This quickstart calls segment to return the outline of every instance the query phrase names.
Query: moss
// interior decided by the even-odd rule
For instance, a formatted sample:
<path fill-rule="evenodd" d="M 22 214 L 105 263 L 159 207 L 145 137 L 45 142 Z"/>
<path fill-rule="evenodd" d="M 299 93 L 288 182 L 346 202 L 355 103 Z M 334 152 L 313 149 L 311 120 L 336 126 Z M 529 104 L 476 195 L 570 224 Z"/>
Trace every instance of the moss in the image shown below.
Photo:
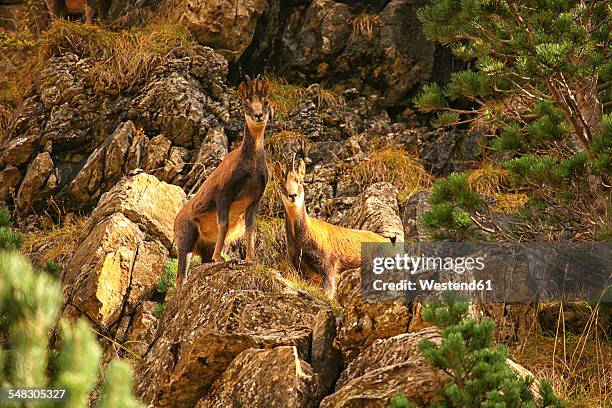
<path fill-rule="evenodd" d="M 362 191 L 372 184 L 379 182 L 390 182 L 399 189 L 398 200 L 401 204 L 416 192 L 426 189 L 431 183 L 431 176 L 424 168 L 418 157 L 407 152 L 402 148 L 384 147 L 379 150 L 373 151 L 370 155 L 369 159 L 358 163 L 350 170 L 353 181 L 356 182 Z"/>

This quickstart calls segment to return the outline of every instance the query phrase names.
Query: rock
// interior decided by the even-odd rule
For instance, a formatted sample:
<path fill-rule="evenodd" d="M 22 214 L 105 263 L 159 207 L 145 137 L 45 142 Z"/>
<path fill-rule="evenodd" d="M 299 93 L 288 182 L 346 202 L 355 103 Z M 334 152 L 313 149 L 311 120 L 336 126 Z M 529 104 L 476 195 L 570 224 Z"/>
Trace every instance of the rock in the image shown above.
<path fill-rule="evenodd" d="M 399 215 L 399 210 L 397 200 L 398 189 L 389 182 L 380 182 L 371 185 L 360 195 L 345 216 L 344 226 L 359 229 L 369 230 L 388 238 L 393 242 L 404 242 L 404 233 L 401 219 Z"/>
<path fill-rule="evenodd" d="M 52 158 L 48 152 L 44 152 L 37 155 L 33 161 L 29 165 L 25 175 L 18 191 L 16 203 L 19 208 L 24 210 L 41 202 L 56 188 L 58 182 Z"/>
<path fill-rule="evenodd" d="M 173 231 L 174 219 L 185 201 L 185 194 L 182 188 L 159 181 L 156 177 L 144 173 L 133 176 L 125 177 L 110 190 L 101 197 L 98 205 L 92 213 L 90 220 L 90 226 L 95 225 L 106 217 L 114 213 L 122 213 L 133 222 L 142 226 L 147 232 L 149 236 L 160 240 L 165 247 L 169 248 L 173 241 Z"/>
<path fill-rule="evenodd" d="M 153 311 L 158 304 L 157 302 L 145 301 L 138 305 L 130 322 L 127 334 L 127 340 L 124 344 L 124 346 L 141 357 L 145 355 L 150 345 L 154 340 L 158 323 L 158 319 L 153 315 Z"/>
<path fill-rule="evenodd" d="M 137 256 L 132 268 L 129 295 L 127 301 L 129 307 L 133 309 L 144 299 L 151 299 L 155 294 L 158 281 L 168 260 L 168 250 L 158 242 L 144 241 L 138 248 Z"/>
<path fill-rule="evenodd" d="M 160 134 L 152 138 L 148 144 L 145 151 L 142 168 L 147 172 L 156 176 L 164 166 L 164 162 L 172 145 L 172 142 L 164 136 Z"/>
<path fill-rule="evenodd" d="M 299 358 L 296 348 L 291 346 L 281 346 L 268 350 L 248 349 L 240 353 L 212 386 L 206 397 L 200 400 L 196 406 L 197 408 L 246 406 L 255 408 L 282 407 L 316 407 L 321 396 L 317 381 L 317 377 L 310 365 Z"/>
<path fill-rule="evenodd" d="M 195 157 L 191 171 L 186 175 L 185 189 L 191 193 L 196 191 L 197 189 L 206 178 L 221 162 L 228 153 L 228 140 L 223 127 L 216 127 L 209 130 L 203 143 L 198 150 Z"/>
<path fill-rule="evenodd" d="M 341 355 L 338 350 L 334 348 L 333 343 L 336 336 L 335 318 L 331 310 L 322 310 L 316 317 L 312 335 L 312 365 L 314 369 L 318 374 L 319 380 L 319 384 L 324 395 L 329 394 L 333 388 L 341 369 Z"/>
<path fill-rule="evenodd" d="M 16 193 L 15 189 L 21 182 L 23 178 L 22 174 L 15 166 L 10 165 L 3 169 L 0 173 L 0 203 L 6 203 L 9 198 Z"/>
<path fill-rule="evenodd" d="M 431 194 L 432 193 L 425 191 L 414 193 L 406 202 L 403 210 L 404 240 L 409 241 L 427 242 L 429 239 L 429 234 L 422 225 L 420 221 L 425 212 L 429 211 L 430 207 L 428 201 Z"/>
<path fill-rule="evenodd" d="M 343 310 L 337 321 L 337 334 L 334 344 L 342 353 L 345 361 L 350 361 L 377 339 L 386 338 L 408 332 L 410 324 L 414 325 L 420 319 L 420 315 L 414 313 L 414 306 L 401 301 L 383 302 L 366 302 L 361 296 L 360 269 L 344 271 L 339 278 L 337 293 L 337 299 Z"/>
<path fill-rule="evenodd" d="M 258 19 L 267 7 L 267 0 L 242 0 L 232 3 L 220 0 L 184 0 L 171 3 L 181 22 L 185 23 L 196 40 L 201 44 L 214 48 L 232 62 L 237 61 L 251 42 Z"/>
<path fill-rule="evenodd" d="M 438 398 L 437 393 L 449 379 L 446 374 L 430 365 L 421 354 L 418 346 L 419 342 L 425 339 L 439 343 L 440 337 L 437 329 L 430 328 L 413 333 L 399 335 L 386 339 L 377 340 L 349 364 L 336 384 L 336 392 L 326 397 L 321 404 L 321 408 L 342 407 L 376 407 L 387 408 L 394 397 L 402 395 L 419 406 L 428 406 Z"/>
<path fill-rule="evenodd" d="M 37 157 L 45 152 L 49 154 L 54 167 L 56 185 L 48 184 L 39 200 L 23 210 L 29 212 L 46 210 L 46 198 L 53 198 L 55 202 L 71 211 L 87 211 L 93 208 L 102 194 L 112 187 L 122 176 L 137 168 L 143 168 L 143 162 L 150 136 L 162 135 L 173 144 L 167 150 L 172 163 L 159 174 L 168 181 L 182 183 L 191 169 L 190 160 L 194 152 L 185 150 L 200 146 L 209 129 L 222 127 L 229 122 L 230 100 L 225 83 L 227 72 L 227 60 L 209 48 L 194 45 L 188 56 L 169 55 L 149 70 L 149 74 L 128 89 L 113 87 L 92 74 L 95 61 L 88 55 L 79 55 L 69 52 L 53 55 L 46 61 L 3 131 L 0 146 L 0 172 L 11 165 L 24 175 Z"/>
<path fill-rule="evenodd" d="M 68 299 L 67 303 L 89 318 L 93 323 L 103 327 L 108 328 L 118 321 L 124 303 L 124 299 L 131 280 L 132 268 L 138 258 L 138 249 L 145 237 L 144 233 L 132 222 L 120 213 L 115 213 L 97 224 L 85 239 L 78 247 L 68 265 L 62 279 Z"/>
<path fill-rule="evenodd" d="M 130 171 L 140 167 L 140 159 L 143 155 L 143 144 L 147 141 L 145 137 L 139 134 L 131 120 L 119 125 L 110 137 L 89 156 L 86 163 L 73 180 L 69 187 L 69 194 L 73 200 L 92 205 L 99 199 L 101 195 L 117 182 L 122 176 Z"/>
<path fill-rule="evenodd" d="M 272 349 L 279 346 L 294 346 L 300 359 L 312 364 L 313 333 L 315 326 L 326 327 L 331 323 L 317 323 L 317 317 L 322 310 L 331 310 L 328 304 L 305 293 L 290 289 L 277 272 L 257 266 L 247 262 L 234 261 L 226 263 L 199 266 L 192 269 L 179 295 L 171 298 L 168 302 L 158 329 L 158 338 L 137 368 L 137 392 L 146 402 L 158 407 L 191 407 L 204 397 L 213 384 L 242 351 L 253 348 Z M 319 350 L 318 356 L 331 355 L 329 351 Z M 333 314 L 326 314 L 328 320 L 333 318 Z M 325 364 L 321 360 L 316 364 Z M 327 344 L 323 341 L 316 344 Z"/>
<path fill-rule="evenodd" d="M 430 79 L 434 71 L 435 45 L 424 38 L 420 23 L 416 17 L 416 10 L 426 2 L 419 0 L 393 0 L 377 6 L 369 7 L 362 5 L 330 0 L 314 0 L 304 12 L 299 8 L 292 9 L 281 37 L 279 49 L 273 60 L 278 59 L 281 73 L 295 80 L 327 81 L 342 89 L 354 87 L 364 94 L 378 96 L 377 102 L 386 106 L 396 104 L 416 89 L 419 84 Z"/>

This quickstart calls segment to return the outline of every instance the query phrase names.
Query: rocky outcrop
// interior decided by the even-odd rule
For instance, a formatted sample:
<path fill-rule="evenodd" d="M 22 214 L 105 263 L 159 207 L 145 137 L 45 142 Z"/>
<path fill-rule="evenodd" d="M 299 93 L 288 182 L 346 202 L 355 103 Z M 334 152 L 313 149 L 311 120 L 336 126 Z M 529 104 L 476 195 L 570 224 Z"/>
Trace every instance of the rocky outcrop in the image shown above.
<path fill-rule="evenodd" d="M 147 316 L 151 314 L 151 306 L 143 310 L 141 303 L 149 300 L 155 295 L 155 288 L 168 258 L 168 250 L 163 245 L 170 246 L 173 236 L 172 230 L 174 218 L 180 209 L 185 196 L 181 188 L 161 182 L 151 175 L 140 174 L 123 179 L 101 198 L 89 221 L 88 232 L 70 260 L 62 276 L 67 295 L 66 304 L 70 315 L 84 314 L 97 326 L 112 334 L 118 332 L 118 337 L 127 336 L 128 340 L 140 342 L 143 336 L 140 329 L 130 328 L 130 321 L 146 326 Z M 122 323 L 128 325 L 121 330 Z"/>
<path fill-rule="evenodd" d="M 252 41 L 258 19 L 267 7 L 268 3 L 266 0 L 239 0 L 235 2 L 229 2 L 221 0 L 185 0 L 177 2 L 172 2 L 172 9 L 177 15 L 180 21 L 186 25 L 199 43 L 213 48 L 223 55 L 230 61 L 237 61 Z"/>
<path fill-rule="evenodd" d="M 416 16 L 416 10 L 425 2 L 410 0 L 393 0 L 380 5 L 372 3 L 368 4 L 343 2 L 331 0 L 314 0 L 306 9 L 296 8 L 289 13 L 279 44 L 278 56 L 281 72 L 295 80 L 326 81 L 344 89 L 354 87 L 365 94 L 378 96 L 378 102 L 386 106 L 397 104 L 415 91 L 418 84 L 432 78 L 436 46 L 425 39 L 421 31 L 421 25 Z"/>
<path fill-rule="evenodd" d="M 97 206 L 92 213 L 90 220 L 90 225 L 95 225 L 109 215 L 116 213 L 121 213 L 133 222 L 139 225 L 151 238 L 158 239 L 169 248 L 173 240 L 173 226 L 176 215 L 183 205 L 186 199 L 184 191 L 179 187 L 162 182 L 155 177 L 144 173 L 124 178 L 111 189 L 101 197 Z"/>
<path fill-rule="evenodd" d="M 419 406 L 427 406 L 437 398 L 437 392 L 448 380 L 448 375 L 430 365 L 420 353 L 418 345 L 423 339 L 439 343 L 440 339 L 438 329 L 430 328 L 415 332 L 377 340 L 350 362 L 343 372 L 336 385 L 336 391 L 324 399 L 320 406 L 325 408 L 338 407 L 388 407 L 392 399 L 398 395 L 402 395 Z"/>
<path fill-rule="evenodd" d="M 344 217 L 344 225 L 351 228 L 369 230 L 377 233 L 387 238 L 393 242 L 404 242 L 404 233 L 402 221 L 399 215 L 399 209 L 397 201 L 397 196 L 398 192 L 397 188 L 388 182 L 379 182 L 371 185 L 361 194 L 348 212 Z"/>
<path fill-rule="evenodd" d="M 206 396 L 197 403 L 196 408 L 230 407 L 243 406 L 266 408 L 271 407 L 316 407 L 320 398 L 320 392 L 316 375 L 308 363 L 299 358 L 296 347 L 292 346 L 280 346 L 270 350 L 250 349 L 241 352 L 215 382 Z"/>
<path fill-rule="evenodd" d="M 174 406 L 183 407 L 192 406 L 211 392 L 210 400 L 204 404 L 231 397 L 226 395 L 227 381 L 233 381 L 231 363 L 244 351 L 250 349 L 273 349 L 279 346 L 295 347 L 298 358 L 313 366 L 316 374 L 316 367 L 333 368 L 333 360 L 323 361 L 319 360 L 332 355 L 331 351 L 319 350 L 314 352 L 313 345 L 331 347 L 325 332 L 314 327 L 330 327 L 329 323 L 320 322 L 321 318 L 333 322 L 333 314 L 320 312 L 332 310 L 326 303 L 307 294 L 290 289 L 278 273 L 250 263 L 233 261 L 228 263 L 201 266 L 193 268 L 179 296 L 174 296 L 167 305 L 158 330 L 158 336 L 138 369 L 138 391 L 145 401 L 157 407 Z M 262 364 L 274 354 L 261 354 Z M 294 367 L 306 367 L 302 363 L 292 359 Z M 212 386 L 228 368 L 231 372 Z M 249 370 L 260 370 L 255 364 Z M 235 363 L 244 365 L 242 358 Z M 312 392 L 308 391 L 315 402 L 316 398 Z"/>
<path fill-rule="evenodd" d="M 342 352 L 345 361 L 351 361 L 362 351 L 369 346 L 376 340 L 390 337 L 419 329 L 426 326 L 420 315 L 420 308 L 418 304 L 410 304 L 403 301 L 367 302 L 362 296 L 360 269 L 345 271 L 340 275 L 337 292 L 337 299 L 341 306 L 342 310 L 337 322 L 337 336 L 333 344 Z"/>
<path fill-rule="evenodd" d="M 24 100 L 11 119 L 0 148 L 0 173 L 10 181 L 10 185 L 1 187 L 0 196 L 7 197 L 11 190 L 17 192 L 17 204 L 26 211 L 45 209 L 48 198 L 73 210 L 88 210 L 95 206 L 100 196 L 131 170 L 146 167 L 164 181 L 180 184 L 184 183 L 191 168 L 191 150 L 200 146 L 211 130 L 220 128 L 229 121 L 230 101 L 225 83 L 227 60 L 209 48 L 195 46 L 188 57 L 170 56 L 156 67 L 151 67 L 151 75 L 141 77 L 130 89 L 118 90 L 92 75 L 93 65 L 92 59 L 72 53 L 53 56 L 47 61 Z M 159 144 L 160 134 L 172 145 L 164 150 Z M 163 161 L 162 169 L 152 167 Z"/>

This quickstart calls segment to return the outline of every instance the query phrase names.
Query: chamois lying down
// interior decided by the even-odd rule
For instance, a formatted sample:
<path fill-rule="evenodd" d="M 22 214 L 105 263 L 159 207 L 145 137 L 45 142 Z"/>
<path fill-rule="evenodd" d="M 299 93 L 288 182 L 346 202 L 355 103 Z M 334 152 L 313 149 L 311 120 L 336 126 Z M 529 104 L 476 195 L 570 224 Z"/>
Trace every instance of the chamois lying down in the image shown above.
<path fill-rule="evenodd" d="M 284 170 L 280 162 L 275 164 L 275 177 L 281 182 L 281 193 L 285 214 L 286 238 L 288 253 L 296 270 L 315 279 L 322 279 L 326 289 L 331 289 L 332 294 L 335 294 L 337 276 L 343 271 L 360 267 L 361 257 L 361 244 L 368 242 L 389 242 L 389 240 L 371 231 L 343 228 L 308 216 L 304 200 L 303 180 L 305 173 L 305 162 L 300 159 L 297 171 L 288 167 Z"/>

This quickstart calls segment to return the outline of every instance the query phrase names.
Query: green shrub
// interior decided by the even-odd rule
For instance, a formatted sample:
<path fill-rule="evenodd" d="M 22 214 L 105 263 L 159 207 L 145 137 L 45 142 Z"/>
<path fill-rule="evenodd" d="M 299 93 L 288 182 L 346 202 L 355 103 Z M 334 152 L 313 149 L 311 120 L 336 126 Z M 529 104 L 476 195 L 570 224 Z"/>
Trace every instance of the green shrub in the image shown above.
<path fill-rule="evenodd" d="M 494 336 L 495 322 L 487 317 L 478 321 L 468 316 L 468 303 L 458 301 L 447 294 L 444 301 L 432 301 L 423 308 L 423 318 L 441 329 L 441 341 L 439 345 L 429 340 L 423 340 L 419 346 L 425 358 L 434 366 L 449 375 L 450 380 L 440 391 L 438 400 L 430 407 L 443 408 L 479 408 L 486 407 L 541 408 L 550 407 L 559 408 L 566 407 L 565 403 L 556 397 L 549 382 L 543 381 L 539 385 L 540 400 L 536 399 L 531 389 L 534 380 L 530 377 L 520 378 L 507 364 L 508 351 L 506 347 L 494 345 Z M 415 408 L 405 397 L 399 396 L 392 401 L 391 408 Z"/>
<path fill-rule="evenodd" d="M 0 207 L 0 227 L 9 227 L 11 223 L 11 215 L 8 209 L 4 207 Z"/>
<path fill-rule="evenodd" d="M 0 338 L 6 339 L 4 346 L 0 351 L 0 383 L 4 387 L 42 387 L 63 388 L 67 390 L 68 399 L 63 406 L 74 408 L 85 408 L 90 406 L 91 393 L 101 378 L 99 377 L 101 350 L 86 320 L 80 319 L 74 325 L 62 320 L 59 342 L 62 348 L 58 351 L 48 349 L 49 335 L 56 323 L 62 297 L 60 284 L 46 273 L 35 271 L 24 257 L 13 251 L 0 251 L 0 334 Z M 132 394 L 132 373 L 130 367 L 124 363 L 112 362 L 103 378 L 103 390 L 97 407 L 123 406 L 128 407 L 141 407 Z M 19 407 L 22 405 L 3 402 L 3 407 Z M 126 401 L 116 405 L 112 405 L 117 401 Z M 107 401 L 113 401 L 110 405 Z"/>
<path fill-rule="evenodd" d="M 0 227 L 0 249 L 19 249 L 23 241 L 23 236 L 20 232 L 9 227 Z"/>
<path fill-rule="evenodd" d="M 178 259 L 174 258 L 168 261 L 165 266 L 157 284 L 157 291 L 161 293 L 167 292 L 169 289 L 176 290 L 176 281 L 178 265 Z"/>

